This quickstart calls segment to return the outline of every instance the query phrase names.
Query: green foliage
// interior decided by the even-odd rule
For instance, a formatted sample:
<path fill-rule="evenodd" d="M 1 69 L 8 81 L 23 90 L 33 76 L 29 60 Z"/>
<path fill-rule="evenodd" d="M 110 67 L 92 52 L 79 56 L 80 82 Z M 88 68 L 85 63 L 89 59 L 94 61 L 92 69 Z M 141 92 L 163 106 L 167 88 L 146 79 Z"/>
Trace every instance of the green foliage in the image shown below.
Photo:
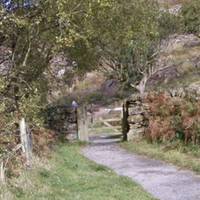
<path fill-rule="evenodd" d="M 47 102 L 45 101 L 47 90 L 46 86 L 47 84 L 44 79 L 43 72 L 48 65 L 52 55 L 53 49 L 53 45 L 56 41 L 55 36 L 57 29 L 53 29 L 56 24 L 55 19 L 52 19 L 50 15 L 48 16 L 46 11 L 43 6 L 50 6 L 47 0 L 43 4 L 31 9 L 25 10 L 17 10 L 16 12 L 10 13 L 0 8 L 0 45 L 9 50 L 10 54 L 7 59 L 11 64 L 9 72 L 6 76 L 0 75 L 0 96 L 2 99 L 2 104 L 6 106 L 7 117 L 9 120 L 9 124 L 18 123 L 20 116 L 26 117 L 28 121 L 37 125 L 42 125 L 42 120 L 39 114 L 41 107 Z"/>
<path fill-rule="evenodd" d="M 185 26 L 185 31 L 189 33 L 191 33 L 200 34 L 200 4 L 200 0 L 192 0 L 192 1 L 185 3 L 183 6 L 182 12 L 184 24 Z"/>
<path fill-rule="evenodd" d="M 172 22 L 172 16 L 168 14 L 164 14 L 160 12 L 159 6 L 155 1 L 149 0 L 148 1 L 142 0 L 138 1 L 134 0 L 104 1 L 93 1 L 87 0 L 83 1 L 73 0 L 47 0 L 28 10 L 22 10 L 12 13 L 7 13 L 1 9 L 0 16 L 1 20 L 0 27 L 0 38 L 2 38 L 3 44 L 12 49 L 12 60 L 15 67 L 13 77 L 18 77 L 29 84 L 33 84 L 40 79 L 51 58 L 57 53 L 62 51 L 73 61 L 77 64 L 77 71 L 82 73 L 95 68 L 100 65 L 109 71 L 111 66 L 114 76 L 120 80 L 128 83 L 140 80 L 141 74 L 155 50 L 157 41 L 162 37 L 172 32 L 176 25 L 176 22 Z M 102 60 L 106 60 L 108 64 L 106 67 Z M 20 82 L 19 87 L 23 86 Z"/>
<path fill-rule="evenodd" d="M 178 29 L 179 17 L 173 17 L 168 13 L 161 12 L 159 6 L 156 1 L 148 0 L 122 0 L 116 1 L 110 0 L 98 1 L 84 0 L 86 1 L 72 0 L 46 0 L 40 2 L 37 6 L 27 10 L 20 9 L 15 12 L 9 13 L 0 8 L 0 44 L 8 48 L 11 52 L 10 59 L 12 62 L 12 71 L 4 82 L 4 86 L 0 82 L 0 91 L 6 94 L 6 98 L 18 113 L 27 116 L 38 124 L 36 118 L 39 108 L 44 105 L 48 88 L 48 84 L 43 74 L 49 63 L 52 57 L 58 53 L 62 52 L 77 65 L 77 72 L 82 73 L 99 67 L 104 68 L 116 78 L 129 84 L 140 80 L 142 76 L 141 71 L 143 71 L 148 67 L 156 48 L 158 41 L 169 34 Z M 101 98 L 100 94 L 91 99 L 97 100 Z"/>
<path fill-rule="evenodd" d="M 184 140 L 184 131 L 182 125 L 182 119 L 180 115 L 176 115 L 172 117 L 173 121 L 171 122 L 176 134 L 176 138 L 180 140 Z"/>
<path fill-rule="evenodd" d="M 190 101 L 186 103 L 186 107 L 187 111 L 188 112 L 190 116 L 196 116 L 194 115 L 198 114 L 198 107 L 196 103 L 191 101 Z"/>
<path fill-rule="evenodd" d="M 96 34 L 97 42 L 101 49 L 102 53 L 102 57 L 108 61 L 108 65 L 113 69 L 113 73 L 115 77 L 122 81 L 129 82 L 130 78 L 135 78 L 136 80 L 142 75 L 137 71 L 144 66 L 148 58 L 151 53 L 151 47 L 153 43 L 159 35 L 157 27 L 157 17 L 159 12 L 158 5 L 153 1 L 137 1 L 134 0 L 130 1 L 124 1 L 112 2 L 109 7 L 104 7 L 103 11 L 97 10 L 95 14 L 97 13 L 97 17 L 93 16 L 93 26 L 96 30 Z M 105 62 L 101 62 L 102 66 L 104 66 Z"/>
<path fill-rule="evenodd" d="M 166 11 L 167 12 L 164 12 L 160 15 L 159 20 L 159 29 L 160 37 L 161 39 L 166 37 L 170 35 L 171 34 L 178 33 L 182 31 L 183 30 L 183 26 L 182 19 L 179 15 L 177 16 L 173 15 Z"/>
<path fill-rule="evenodd" d="M 41 97 L 38 91 L 36 90 L 28 97 L 30 98 L 22 97 L 22 98 L 19 105 L 19 108 L 22 115 L 23 116 L 27 119 L 28 122 L 32 122 L 34 125 L 41 126 L 43 125 L 43 118 L 40 114 L 43 107 L 41 104 Z"/>

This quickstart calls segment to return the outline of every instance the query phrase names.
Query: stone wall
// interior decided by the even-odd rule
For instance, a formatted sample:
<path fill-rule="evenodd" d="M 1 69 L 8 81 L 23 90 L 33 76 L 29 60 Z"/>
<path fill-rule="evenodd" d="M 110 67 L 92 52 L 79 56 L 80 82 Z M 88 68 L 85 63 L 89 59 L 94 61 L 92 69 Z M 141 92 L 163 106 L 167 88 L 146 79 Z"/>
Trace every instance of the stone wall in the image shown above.
<path fill-rule="evenodd" d="M 73 140 L 77 138 L 77 111 L 68 106 L 62 105 L 54 105 L 56 106 L 51 106 L 45 109 L 44 114 L 45 123 L 47 127 L 48 128 L 55 131 L 57 134 L 65 136 L 67 140 Z"/>
<path fill-rule="evenodd" d="M 139 95 L 134 95 L 131 99 L 126 101 L 127 109 L 128 107 L 128 112 L 127 121 L 129 126 L 127 132 L 127 140 L 130 141 L 136 138 L 143 136 L 145 132 L 145 128 L 147 127 L 148 123 L 148 115 L 149 111 L 148 109 L 148 105 L 144 103 L 143 102 Z"/>
<path fill-rule="evenodd" d="M 127 112 L 125 115 L 124 113 L 125 119 L 123 119 L 123 124 L 127 123 L 127 127 L 125 131 L 126 136 L 126 140 L 128 140 L 129 141 L 142 136 L 145 134 L 145 131 L 148 126 L 150 117 L 152 114 L 150 111 L 149 105 L 143 100 L 142 99 L 139 94 L 137 95 L 138 94 L 134 95 L 124 103 L 124 104 L 126 108 Z M 169 92 L 165 92 L 165 95 L 175 100 L 187 100 L 190 102 L 198 102 L 200 99 L 200 93 L 199 86 L 200 88 L 199 81 L 198 83 L 191 85 L 186 88 L 184 88 L 174 89 Z M 154 95 L 158 95 L 159 97 L 160 93 L 158 92 L 154 92 Z"/>

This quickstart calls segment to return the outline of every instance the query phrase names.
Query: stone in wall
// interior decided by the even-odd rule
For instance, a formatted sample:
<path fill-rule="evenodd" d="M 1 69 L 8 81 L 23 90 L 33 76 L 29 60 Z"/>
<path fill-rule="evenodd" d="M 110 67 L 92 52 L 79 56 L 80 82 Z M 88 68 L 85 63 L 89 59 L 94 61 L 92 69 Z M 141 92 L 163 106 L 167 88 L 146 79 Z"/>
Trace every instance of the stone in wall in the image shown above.
<path fill-rule="evenodd" d="M 144 113 L 144 108 L 141 106 L 142 104 L 141 105 L 137 105 L 129 107 L 129 114 L 130 116 L 135 115 L 141 114 Z"/>
<path fill-rule="evenodd" d="M 141 128 L 131 128 L 128 134 L 127 140 L 129 141 L 133 141 L 135 139 L 142 137 L 144 135 L 145 129 L 144 127 L 139 127 Z"/>
<path fill-rule="evenodd" d="M 129 124 L 143 124 L 144 118 L 145 117 L 141 114 L 138 114 L 134 115 L 129 115 L 128 120 Z"/>

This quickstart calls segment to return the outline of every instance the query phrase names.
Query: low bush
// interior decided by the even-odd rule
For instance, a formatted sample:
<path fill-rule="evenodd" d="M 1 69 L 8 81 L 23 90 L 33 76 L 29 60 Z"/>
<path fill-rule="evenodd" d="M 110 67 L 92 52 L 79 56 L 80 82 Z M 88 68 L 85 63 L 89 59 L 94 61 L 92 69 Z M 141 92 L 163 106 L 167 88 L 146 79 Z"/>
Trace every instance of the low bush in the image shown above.
<path fill-rule="evenodd" d="M 186 99 L 176 97 L 172 97 L 166 93 L 152 93 L 147 96 L 146 101 L 150 107 L 150 113 L 149 124 L 145 134 L 147 139 L 153 142 L 160 142 L 177 140 L 181 140 L 185 142 L 185 144 L 191 143 L 196 144 L 200 144 L 200 101 L 194 101 L 184 98 Z"/>
<path fill-rule="evenodd" d="M 177 16 L 166 11 L 167 12 L 163 12 L 159 18 L 158 22 L 159 26 L 159 30 L 160 38 L 161 39 L 168 37 L 170 34 L 174 34 L 177 33 L 182 32 L 183 28 L 183 24 L 182 19 L 179 14 Z"/>
<path fill-rule="evenodd" d="M 189 33 L 200 34 L 200 0 L 193 0 L 193 1 L 185 3 L 183 6 L 182 10 L 183 20 L 185 28 L 185 31 Z"/>
<path fill-rule="evenodd" d="M 12 150 L 20 143 L 19 132 L 18 134 L 16 130 L 16 134 L 0 133 L 0 159 L 2 159 L 6 160 L 6 175 L 7 177 L 11 177 L 20 175 L 21 169 L 23 168 L 25 161 L 23 154 L 21 154 L 21 150 L 19 151 L 15 154 L 11 154 Z M 54 145 L 58 142 L 58 136 L 54 131 L 42 128 L 34 127 L 36 128 L 32 128 L 32 132 L 33 150 L 34 155 L 36 155 L 40 157 L 47 157 L 49 156 L 53 146 Z M 9 156 L 10 155 L 9 159 L 4 159 L 4 156 L 8 155 L 9 151 L 10 152 Z"/>

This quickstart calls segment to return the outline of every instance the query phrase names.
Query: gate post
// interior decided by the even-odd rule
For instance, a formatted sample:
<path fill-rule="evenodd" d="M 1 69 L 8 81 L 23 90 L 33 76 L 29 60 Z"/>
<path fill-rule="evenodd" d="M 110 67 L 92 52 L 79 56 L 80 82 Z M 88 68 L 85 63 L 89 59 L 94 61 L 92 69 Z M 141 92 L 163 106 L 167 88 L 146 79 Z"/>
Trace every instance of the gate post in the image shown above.
<path fill-rule="evenodd" d="M 80 108 L 79 106 L 78 113 L 78 140 L 79 140 L 83 142 L 89 142 L 89 132 L 88 127 L 89 123 L 88 122 L 87 111 L 86 106 L 81 106 Z"/>
<path fill-rule="evenodd" d="M 122 117 L 122 127 L 123 141 L 127 141 L 128 137 L 127 135 L 130 129 L 129 123 L 128 120 L 129 112 L 128 114 L 128 109 L 129 105 L 127 101 L 124 103 L 123 102 Z"/>

